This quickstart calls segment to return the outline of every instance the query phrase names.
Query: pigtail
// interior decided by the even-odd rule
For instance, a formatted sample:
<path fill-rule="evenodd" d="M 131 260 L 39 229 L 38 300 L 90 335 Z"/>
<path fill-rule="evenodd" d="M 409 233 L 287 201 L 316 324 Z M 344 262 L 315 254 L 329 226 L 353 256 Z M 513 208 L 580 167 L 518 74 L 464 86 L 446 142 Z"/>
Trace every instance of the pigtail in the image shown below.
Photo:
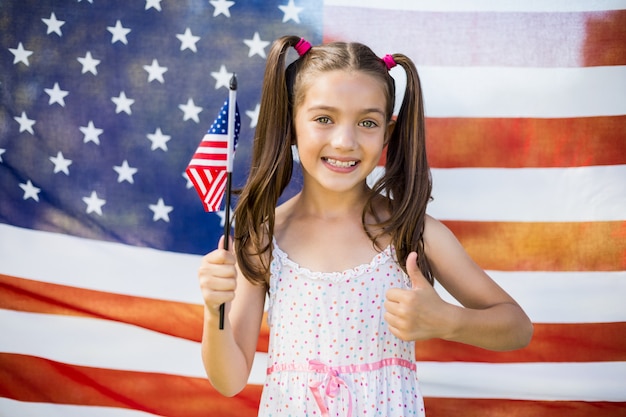
<path fill-rule="evenodd" d="M 242 190 L 234 211 L 235 217 L 235 237 L 237 262 L 244 276 L 253 283 L 265 284 L 269 275 L 269 266 L 275 219 L 274 212 L 279 198 L 291 179 L 293 160 L 291 145 L 293 138 L 291 109 L 289 103 L 289 94 L 286 78 L 285 63 L 288 50 L 298 44 L 301 38 L 294 36 L 285 36 L 275 41 L 268 56 L 263 82 L 259 116 L 252 148 L 251 170 L 247 182 Z"/>
<path fill-rule="evenodd" d="M 410 252 L 417 251 L 419 268 L 432 285 L 434 281 L 424 251 L 423 236 L 427 205 L 431 198 L 432 184 L 430 170 L 427 159 L 425 143 L 426 139 L 425 126 L 424 106 L 420 81 L 416 67 L 410 59 L 401 53 L 392 55 L 394 62 L 403 68 L 406 74 L 406 89 L 391 137 L 388 143 L 384 176 L 375 187 L 375 191 L 388 193 L 390 206 L 390 218 L 383 223 L 383 230 L 391 235 L 397 258 L 406 271 L 405 260 Z"/>

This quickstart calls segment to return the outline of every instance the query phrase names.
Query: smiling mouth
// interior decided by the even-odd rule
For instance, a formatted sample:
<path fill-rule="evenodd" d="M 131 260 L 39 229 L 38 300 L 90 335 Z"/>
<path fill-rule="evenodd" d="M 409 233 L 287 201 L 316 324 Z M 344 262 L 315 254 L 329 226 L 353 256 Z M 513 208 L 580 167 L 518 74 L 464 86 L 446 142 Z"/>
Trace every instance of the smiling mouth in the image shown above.
<path fill-rule="evenodd" d="M 340 161 L 335 159 L 329 158 L 324 158 L 322 159 L 330 165 L 340 168 L 349 168 L 355 166 L 359 162 L 354 160 L 350 161 Z"/>

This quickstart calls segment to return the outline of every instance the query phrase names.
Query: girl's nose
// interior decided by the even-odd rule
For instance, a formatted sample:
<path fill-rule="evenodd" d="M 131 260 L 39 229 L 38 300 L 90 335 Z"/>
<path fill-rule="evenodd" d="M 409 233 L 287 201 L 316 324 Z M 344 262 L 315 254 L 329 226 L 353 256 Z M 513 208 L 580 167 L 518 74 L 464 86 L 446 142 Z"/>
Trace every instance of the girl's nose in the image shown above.
<path fill-rule="evenodd" d="M 354 149 L 356 145 L 356 133 L 354 127 L 350 126 L 345 126 L 336 128 L 331 140 L 331 144 L 335 149 L 349 150 Z"/>

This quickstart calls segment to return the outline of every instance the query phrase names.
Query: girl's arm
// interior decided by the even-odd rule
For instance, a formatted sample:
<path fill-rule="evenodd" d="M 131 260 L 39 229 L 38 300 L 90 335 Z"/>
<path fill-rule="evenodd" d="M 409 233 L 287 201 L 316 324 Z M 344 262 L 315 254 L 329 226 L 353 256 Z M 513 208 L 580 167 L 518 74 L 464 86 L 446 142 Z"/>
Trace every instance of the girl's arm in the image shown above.
<path fill-rule="evenodd" d="M 202 357 L 207 376 L 214 387 L 222 394 L 226 396 L 236 395 L 246 386 L 254 358 L 264 310 L 265 287 L 253 285 L 245 279 L 236 266 L 234 254 L 223 249 L 223 244 L 221 240 L 219 248 L 204 257 L 199 272 L 200 285 L 205 303 L 204 310 L 204 322 L 202 342 Z M 226 302 L 224 325 L 224 329 L 219 330 L 219 305 Z"/>
<path fill-rule="evenodd" d="M 447 291 L 461 303 L 463 308 L 443 301 L 422 275 L 416 264 L 416 254 L 412 253 L 407 260 L 407 268 L 413 284 L 411 290 L 389 290 L 385 306 L 387 309 L 386 318 L 393 333 L 404 340 L 422 340 L 432 338 L 439 338 L 468 344 L 492 350 L 511 350 L 526 346 L 530 341 L 533 330 L 530 320 L 515 300 L 493 281 L 469 256 L 449 229 L 433 218 L 427 217 L 424 235 L 425 249 L 432 271 L 436 278 Z"/>

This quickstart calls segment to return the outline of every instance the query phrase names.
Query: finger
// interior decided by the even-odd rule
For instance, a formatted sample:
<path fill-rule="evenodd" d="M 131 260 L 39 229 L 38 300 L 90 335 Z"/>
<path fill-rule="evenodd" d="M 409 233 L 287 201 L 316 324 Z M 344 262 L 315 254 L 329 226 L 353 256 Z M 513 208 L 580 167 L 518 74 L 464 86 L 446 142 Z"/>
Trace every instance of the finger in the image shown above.
<path fill-rule="evenodd" d="M 228 263 L 220 264 L 215 263 L 203 265 L 199 269 L 199 276 L 206 276 L 222 278 L 227 278 L 232 279 L 236 277 L 236 270 L 232 264 L 226 264 Z"/>
<path fill-rule="evenodd" d="M 391 333 L 395 336 L 401 339 L 406 341 L 410 340 L 409 333 L 406 328 L 406 321 L 388 312 L 384 313 L 384 318 Z"/>
<path fill-rule="evenodd" d="M 231 277 L 229 278 L 223 278 L 212 275 L 209 277 L 200 277 L 200 287 L 205 304 L 213 309 L 217 309 L 220 304 L 231 301 L 234 299 L 236 287 L 237 285 L 236 280 Z"/>
<path fill-rule="evenodd" d="M 222 235 L 219 240 L 218 245 L 218 249 L 225 249 L 225 237 L 226 236 Z M 228 249 L 225 250 L 231 251 L 233 246 L 233 240 L 231 236 L 228 236 Z"/>
<path fill-rule="evenodd" d="M 393 308 L 392 304 L 396 304 L 400 302 L 403 298 L 403 292 L 408 290 L 400 288 L 392 288 L 388 290 L 387 289 L 385 296 L 390 308 Z"/>
<path fill-rule="evenodd" d="M 383 303 L 383 306 L 385 310 L 385 318 L 389 315 L 393 315 L 397 314 L 397 307 L 398 303 L 389 298 L 388 294 L 387 296 L 387 300 Z"/>
<path fill-rule="evenodd" d="M 211 280 L 210 282 L 203 286 L 212 291 L 219 292 L 228 292 L 236 290 L 236 280 L 228 277 L 224 278 L 219 277 L 215 276 Z"/>
<path fill-rule="evenodd" d="M 235 257 L 233 253 L 227 251 L 222 248 L 218 248 L 204 256 L 201 262 L 206 265 L 209 264 L 224 264 L 235 265 Z"/>
<path fill-rule="evenodd" d="M 235 297 L 235 290 L 216 290 L 211 288 L 201 287 L 201 292 L 206 306 L 210 308 L 216 312 L 221 304 L 232 301 Z"/>
<path fill-rule="evenodd" d="M 428 287 L 430 287 L 430 283 L 428 281 L 424 276 L 421 271 L 417 262 L 418 257 L 416 252 L 412 252 L 407 256 L 406 267 L 407 271 L 411 281 L 411 289 L 418 289 Z"/>

